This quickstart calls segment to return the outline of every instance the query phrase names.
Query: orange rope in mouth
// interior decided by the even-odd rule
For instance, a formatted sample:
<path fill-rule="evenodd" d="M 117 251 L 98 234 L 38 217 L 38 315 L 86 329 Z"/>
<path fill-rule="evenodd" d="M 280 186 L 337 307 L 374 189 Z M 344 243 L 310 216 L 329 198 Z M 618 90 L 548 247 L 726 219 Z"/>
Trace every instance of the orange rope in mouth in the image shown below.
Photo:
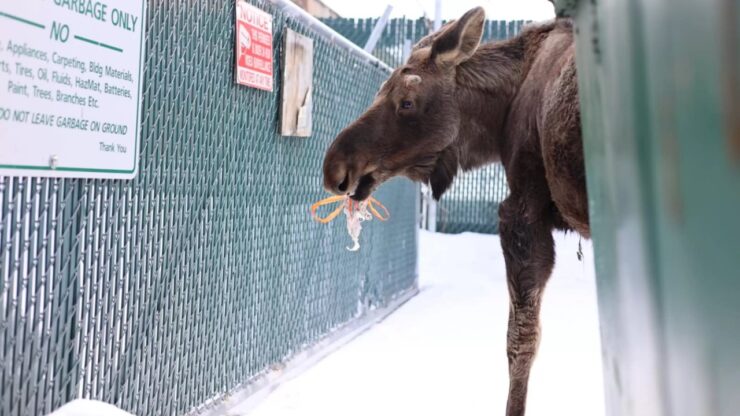
<path fill-rule="evenodd" d="M 311 205 L 311 214 L 314 220 L 323 224 L 329 223 L 337 217 L 346 205 L 350 213 L 361 209 L 360 204 L 362 203 L 353 200 L 349 197 L 344 195 L 335 195 L 321 200 Z M 374 217 L 382 221 L 386 221 L 390 218 L 390 214 L 387 208 L 374 197 L 369 197 L 366 201 L 367 207 Z M 342 201 L 331 213 L 324 217 L 320 217 L 316 211 L 323 206 Z M 384 213 L 381 213 L 378 208 Z"/>
<path fill-rule="evenodd" d="M 390 218 L 390 214 L 387 208 L 377 200 L 371 196 L 368 200 L 368 207 L 370 211 L 375 217 L 381 221 L 386 221 Z M 381 215 L 375 207 L 375 204 L 383 211 L 385 216 Z"/>
<path fill-rule="evenodd" d="M 319 217 L 316 213 L 319 207 L 330 204 L 335 202 L 344 200 L 345 196 L 333 196 L 321 200 L 315 203 L 311 207 L 311 213 L 314 219 L 319 222 L 325 224 L 331 222 L 335 218 L 341 213 L 345 203 L 340 204 L 335 210 L 325 217 Z"/>

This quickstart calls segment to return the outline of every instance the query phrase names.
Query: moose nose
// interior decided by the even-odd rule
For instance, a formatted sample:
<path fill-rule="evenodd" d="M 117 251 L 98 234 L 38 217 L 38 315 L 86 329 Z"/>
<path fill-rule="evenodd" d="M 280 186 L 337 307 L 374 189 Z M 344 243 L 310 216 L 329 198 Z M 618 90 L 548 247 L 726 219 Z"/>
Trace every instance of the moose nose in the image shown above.
<path fill-rule="evenodd" d="M 324 187 L 330 192 L 338 195 L 342 195 L 347 193 L 351 182 L 350 171 L 345 163 L 341 162 L 335 162 L 331 163 L 325 163 L 324 170 Z"/>
<path fill-rule="evenodd" d="M 346 192 L 348 187 L 349 181 L 349 175 L 346 175 L 343 181 L 337 186 L 337 190 L 342 193 Z"/>

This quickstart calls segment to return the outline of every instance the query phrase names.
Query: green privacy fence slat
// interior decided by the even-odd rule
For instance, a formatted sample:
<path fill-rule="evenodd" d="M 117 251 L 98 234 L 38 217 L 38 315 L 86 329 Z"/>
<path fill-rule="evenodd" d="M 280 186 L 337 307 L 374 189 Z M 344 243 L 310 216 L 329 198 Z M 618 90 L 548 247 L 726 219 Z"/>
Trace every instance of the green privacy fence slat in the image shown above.
<path fill-rule="evenodd" d="M 468 231 L 487 233 L 498 233 L 498 207 L 508 194 L 508 189 L 505 178 L 505 172 L 500 164 L 494 164 L 458 176 L 450 189 L 439 202 L 437 208 L 437 232 L 456 233 Z M 403 64 L 403 44 L 405 39 L 410 39 L 413 44 L 432 31 L 432 23 L 424 18 L 415 20 L 401 18 L 390 20 L 372 54 L 394 68 Z M 322 21 L 358 45 L 363 47 L 373 29 L 377 19 L 358 20 L 342 18 L 330 18 Z M 504 40 L 520 33 L 525 21 L 506 21 L 488 20 L 484 27 L 483 41 Z"/>
<path fill-rule="evenodd" d="M 184 414 L 219 400 L 269 367 L 320 339 L 372 307 L 382 306 L 416 284 L 416 186 L 405 180 L 395 180 L 380 188 L 376 196 L 392 211 L 390 222 L 366 224 L 359 254 L 346 251 L 349 240 L 342 220 L 323 226 L 310 220 L 308 205 L 325 196 L 321 183 L 322 153 L 339 130 L 363 112 L 388 74 L 311 33 L 264 2 L 254 2 L 274 16 L 275 73 L 279 74 L 283 26 L 315 38 L 313 136 L 304 140 L 277 135 L 280 87 L 277 75 L 274 94 L 234 85 L 234 1 L 148 1 L 144 80 L 140 174 L 130 181 L 0 177 L 0 416 L 42 415 L 77 397 L 100 399 L 142 416 Z"/>

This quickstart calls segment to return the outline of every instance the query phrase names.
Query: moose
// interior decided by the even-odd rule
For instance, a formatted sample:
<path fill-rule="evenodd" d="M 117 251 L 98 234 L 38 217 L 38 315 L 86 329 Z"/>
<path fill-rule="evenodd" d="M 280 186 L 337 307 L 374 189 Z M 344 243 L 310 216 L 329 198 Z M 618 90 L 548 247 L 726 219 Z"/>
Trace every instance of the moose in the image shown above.
<path fill-rule="evenodd" d="M 590 232 L 576 73 L 573 25 L 570 20 L 560 18 L 526 27 L 518 36 L 504 41 L 481 44 L 485 13 L 479 6 L 419 41 L 405 64 L 396 69 L 382 86 L 370 107 L 353 123 L 340 132 L 328 149 L 323 163 L 324 185 L 330 192 L 363 201 L 384 181 L 398 174 L 430 185 L 434 199 L 438 200 L 449 187 L 458 173 L 498 161 L 503 164 L 510 192 L 499 208 L 500 240 L 504 254 L 510 303 L 507 338 L 509 387 L 506 416 L 520 416 L 525 414 L 528 380 L 540 339 L 539 317 L 543 292 L 553 268 L 555 259 L 553 230 L 574 231 L 589 239 Z"/>

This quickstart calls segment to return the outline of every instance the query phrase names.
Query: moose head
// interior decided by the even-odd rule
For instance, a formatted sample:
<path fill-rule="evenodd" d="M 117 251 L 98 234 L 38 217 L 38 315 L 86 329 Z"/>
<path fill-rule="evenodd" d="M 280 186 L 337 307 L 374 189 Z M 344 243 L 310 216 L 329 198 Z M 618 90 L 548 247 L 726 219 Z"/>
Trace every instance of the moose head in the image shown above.
<path fill-rule="evenodd" d="M 394 176 L 405 176 L 413 180 L 429 183 L 437 200 L 448 189 L 460 167 L 463 154 L 460 144 L 462 133 L 471 128 L 465 125 L 469 119 L 457 78 L 460 67 L 472 57 L 480 44 L 485 17 L 483 9 L 479 7 L 468 11 L 458 20 L 448 24 L 435 33 L 423 39 L 415 46 L 406 64 L 396 69 L 382 86 L 372 104 L 357 120 L 340 132 L 327 151 L 323 165 L 324 185 L 330 192 L 351 197 L 359 201 L 366 199 L 380 184 Z"/>

